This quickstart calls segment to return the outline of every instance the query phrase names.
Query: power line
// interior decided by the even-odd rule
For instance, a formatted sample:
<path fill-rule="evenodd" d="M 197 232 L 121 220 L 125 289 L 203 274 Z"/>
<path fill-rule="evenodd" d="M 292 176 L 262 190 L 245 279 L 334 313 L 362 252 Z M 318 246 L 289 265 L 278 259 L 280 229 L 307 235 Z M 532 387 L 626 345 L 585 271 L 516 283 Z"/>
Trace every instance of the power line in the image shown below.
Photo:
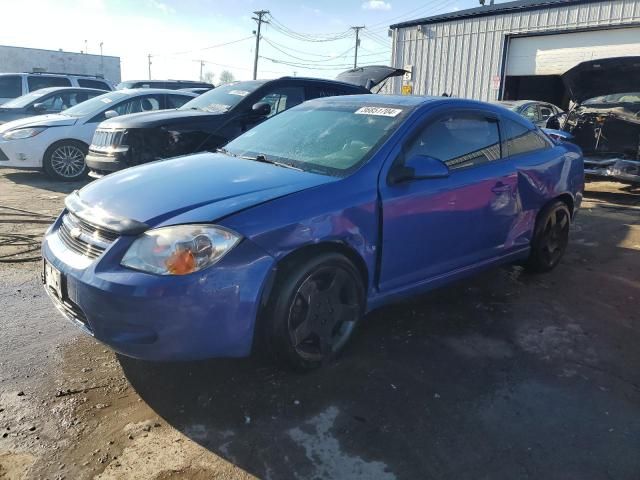
<path fill-rule="evenodd" d="M 342 32 L 323 34 L 311 34 L 298 32 L 291 29 L 285 25 L 272 15 L 269 16 L 272 27 L 284 35 L 297 40 L 311 42 L 330 42 L 348 38 L 351 34 L 350 29 Z"/>
<path fill-rule="evenodd" d="M 380 30 L 388 28 L 389 25 L 399 19 L 405 18 L 409 16 L 416 16 L 418 11 L 426 11 L 434 8 L 434 4 L 438 4 L 441 0 L 430 0 L 423 5 L 399 15 L 388 18 L 385 20 L 369 26 L 370 30 Z M 457 3 L 455 0 L 449 0 L 442 2 L 438 8 L 442 8 L 442 6 L 446 6 Z"/>
<path fill-rule="evenodd" d="M 308 63 L 322 63 L 338 59 L 346 56 L 350 51 L 354 49 L 354 47 L 351 47 L 342 53 L 338 55 L 326 58 L 322 60 L 310 59 L 299 57 L 291 54 L 283 50 L 277 46 L 268 39 L 263 37 L 263 40 L 273 47 L 276 50 L 287 56 L 292 58 L 298 60 Z"/>
<path fill-rule="evenodd" d="M 212 49 L 221 47 L 245 41 L 255 37 L 252 35 L 250 36 L 227 42 L 209 46 L 201 48 L 188 50 L 177 52 L 170 53 L 166 53 L 160 54 L 162 53 L 150 54 L 155 57 L 172 56 L 180 55 Z"/>

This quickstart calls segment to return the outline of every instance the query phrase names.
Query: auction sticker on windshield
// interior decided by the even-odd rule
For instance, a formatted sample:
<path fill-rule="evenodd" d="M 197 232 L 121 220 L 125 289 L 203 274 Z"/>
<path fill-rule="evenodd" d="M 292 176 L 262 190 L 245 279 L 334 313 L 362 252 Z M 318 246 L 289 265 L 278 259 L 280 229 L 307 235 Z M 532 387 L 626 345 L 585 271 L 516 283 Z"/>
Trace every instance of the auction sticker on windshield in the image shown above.
<path fill-rule="evenodd" d="M 232 95 L 242 96 L 243 97 L 248 95 L 249 93 L 248 91 L 240 90 L 230 90 L 232 91 L 227 92 Z"/>
<path fill-rule="evenodd" d="M 381 107 L 362 107 L 355 112 L 355 114 L 366 115 L 374 115 L 381 116 L 394 117 L 401 113 L 402 109 L 389 108 Z"/>

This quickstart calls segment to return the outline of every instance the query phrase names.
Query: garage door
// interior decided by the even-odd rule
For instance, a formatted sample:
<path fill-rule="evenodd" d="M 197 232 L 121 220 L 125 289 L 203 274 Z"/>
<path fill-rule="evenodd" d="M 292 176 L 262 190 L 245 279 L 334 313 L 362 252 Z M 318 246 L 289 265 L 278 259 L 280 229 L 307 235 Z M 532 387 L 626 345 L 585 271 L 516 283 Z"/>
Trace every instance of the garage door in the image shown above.
<path fill-rule="evenodd" d="M 537 75 L 560 75 L 582 61 L 608 57 L 627 56 L 640 56 L 640 27 L 627 28 L 524 37 L 515 37 L 510 40 L 508 51 L 506 75 L 514 76 Z"/>

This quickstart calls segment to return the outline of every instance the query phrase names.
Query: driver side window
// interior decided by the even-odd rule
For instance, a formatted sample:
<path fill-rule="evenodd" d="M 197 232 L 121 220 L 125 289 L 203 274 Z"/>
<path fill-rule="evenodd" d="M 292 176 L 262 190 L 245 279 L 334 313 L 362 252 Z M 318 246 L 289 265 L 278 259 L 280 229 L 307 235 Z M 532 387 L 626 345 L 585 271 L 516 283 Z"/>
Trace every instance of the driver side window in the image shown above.
<path fill-rule="evenodd" d="M 428 124 L 418 134 L 405 148 L 405 159 L 416 155 L 432 157 L 439 160 L 446 164 L 451 170 L 471 167 L 500 159 L 501 155 L 500 137 L 497 120 L 475 112 L 459 112 L 446 115 Z"/>
<path fill-rule="evenodd" d="M 268 103 L 271 107 L 271 111 L 267 118 L 269 118 L 285 110 L 304 102 L 304 89 L 301 87 L 280 87 L 267 94 L 256 103 Z"/>

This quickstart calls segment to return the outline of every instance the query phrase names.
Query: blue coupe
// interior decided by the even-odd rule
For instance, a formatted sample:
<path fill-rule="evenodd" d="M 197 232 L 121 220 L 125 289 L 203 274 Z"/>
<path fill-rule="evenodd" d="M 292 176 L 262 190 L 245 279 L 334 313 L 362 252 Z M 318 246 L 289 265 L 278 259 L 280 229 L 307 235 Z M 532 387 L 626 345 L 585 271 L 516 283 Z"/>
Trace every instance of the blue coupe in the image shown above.
<path fill-rule="evenodd" d="M 315 368 L 344 347 L 365 313 L 386 303 L 442 285 L 499 264 L 520 261 L 534 271 L 549 271 L 558 264 L 567 246 L 570 225 L 580 205 L 583 191 L 583 158 L 578 146 L 552 139 L 526 119 L 499 106 L 462 99 L 363 95 L 314 99 L 278 115 L 237 138 L 216 153 L 203 153 L 149 164 L 115 173 L 68 196 L 65 210 L 47 232 L 43 244 L 45 288 L 60 311 L 88 333 L 122 354 L 154 361 L 249 355 L 257 345 L 267 345 L 273 354 L 298 368 Z"/>

